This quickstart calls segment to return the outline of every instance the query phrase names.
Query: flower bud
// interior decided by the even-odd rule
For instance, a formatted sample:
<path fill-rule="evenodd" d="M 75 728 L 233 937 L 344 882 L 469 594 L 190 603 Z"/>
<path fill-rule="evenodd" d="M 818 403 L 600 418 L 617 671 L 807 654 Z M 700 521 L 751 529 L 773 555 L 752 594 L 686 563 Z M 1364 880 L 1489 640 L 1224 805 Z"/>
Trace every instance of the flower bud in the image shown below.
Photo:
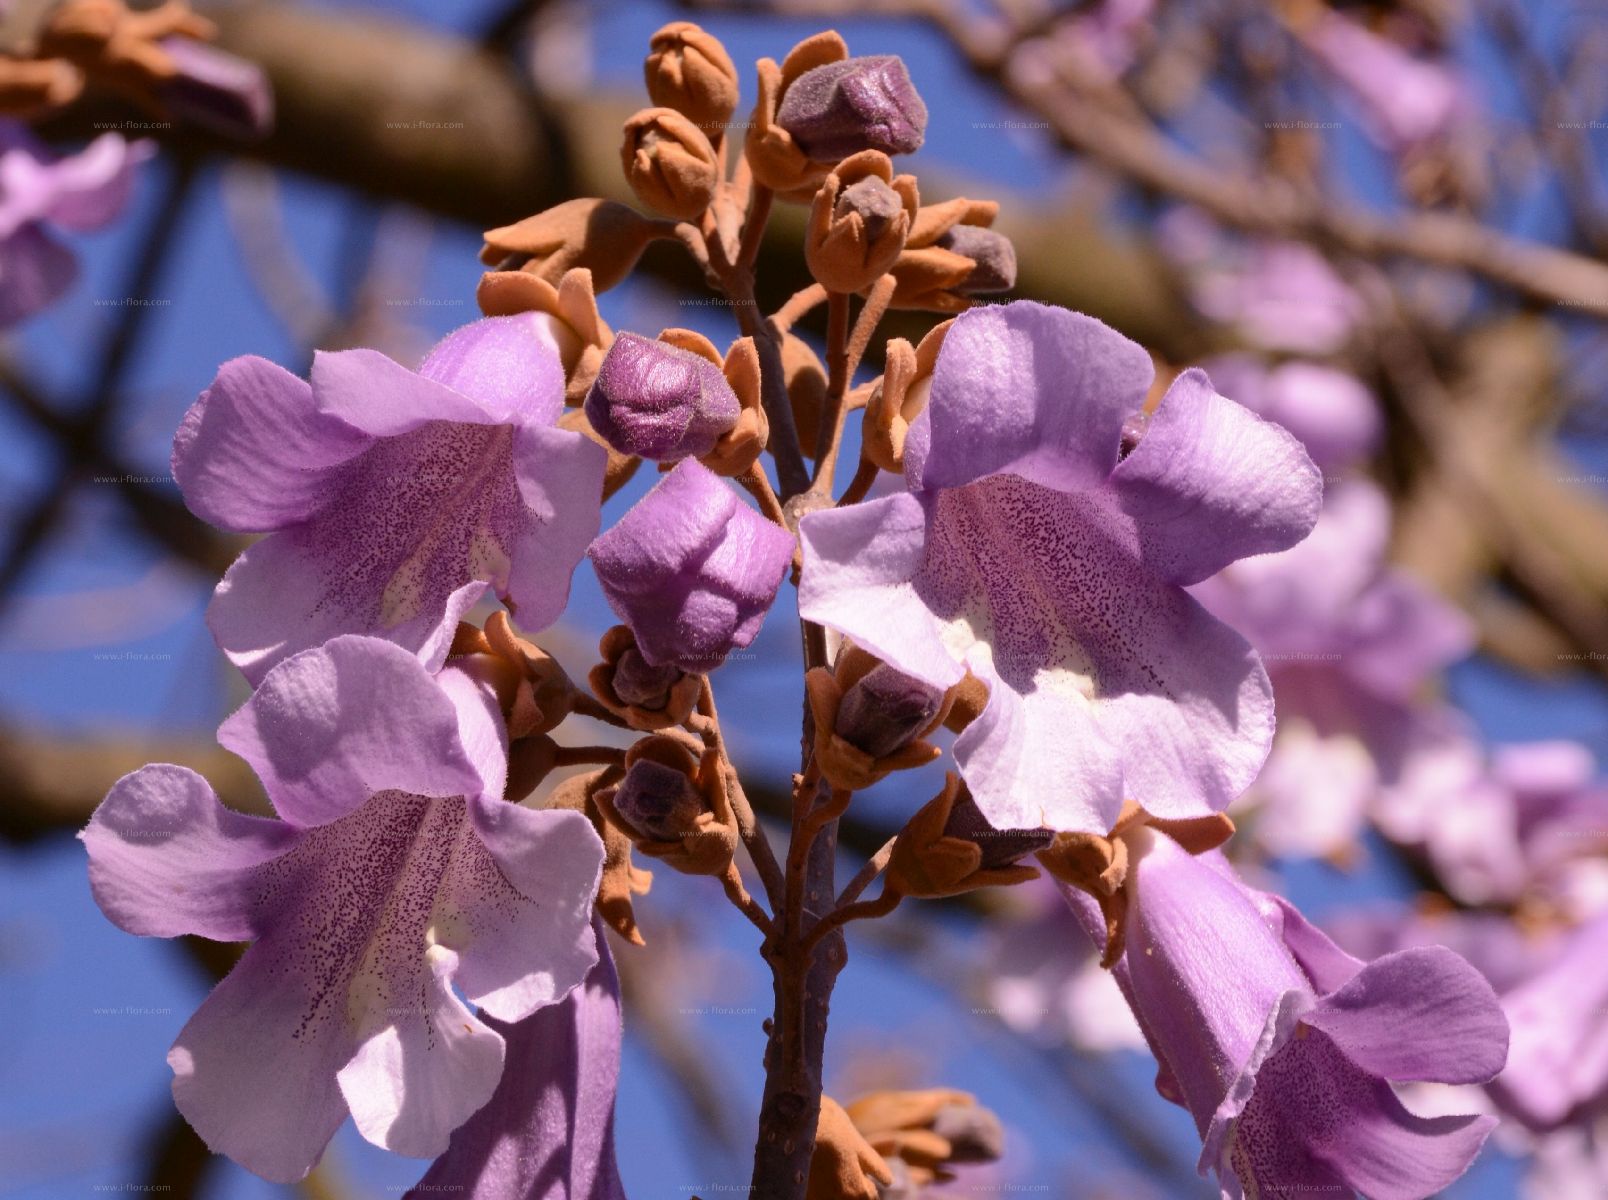
<path fill-rule="evenodd" d="M 943 691 L 905 674 L 884 663 L 880 663 L 846 691 L 838 708 L 835 732 L 846 741 L 873 757 L 883 757 L 905 747 L 934 724 L 944 700 Z"/>
<path fill-rule="evenodd" d="M 686 117 L 672 108 L 647 108 L 633 115 L 624 125 L 621 155 L 625 175 L 637 197 L 649 208 L 680 220 L 695 220 L 709 207 L 720 179 L 715 151 L 708 137 Z"/>
<path fill-rule="evenodd" d="M 633 764 L 611 798 L 615 810 L 635 834 L 654 841 L 671 841 L 689 829 L 706 806 L 694 781 L 682 770 L 645 758 Z"/>
<path fill-rule="evenodd" d="M 486 232 L 480 261 L 499 270 L 523 269 L 557 286 L 567 272 L 579 266 L 590 271 L 595 292 L 602 293 L 627 278 L 647 245 L 656 238 L 673 236 L 673 224 L 649 219 L 626 205 L 598 198 L 579 198 L 563 203 L 514 224 Z"/>
<path fill-rule="evenodd" d="M 599 702 L 622 719 L 632 728 L 645 731 L 666 729 L 684 722 L 696 706 L 702 687 L 702 677 L 684 671 L 673 663 L 653 665 L 643 656 L 629 628 L 623 625 L 610 628 L 600 643 L 601 662 L 590 671 L 588 681 Z"/>
<path fill-rule="evenodd" d="M 928 113 L 900 57 L 891 55 L 849 58 L 815 67 L 793 80 L 780 101 L 776 119 L 809 158 L 817 162 L 833 162 L 870 148 L 889 154 L 908 154 L 921 147 Z"/>
<path fill-rule="evenodd" d="M 784 198 L 808 203 L 829 168 L 811 160 L 778 118 L 778 110 L 792 84 L 813 69 L 848 59 L 847 47 L 840 35 L 828 29 L 795 45 L 780 65 L 767 57 L 757 62 L 758 94 L 746 135 L 744 152 L 756 183 L 771 188 Z"/>
<path fill-rule="evenodd" d="M 650 52 L 644 64 L 646 88 L 654 105 L 674 109 L 711 136 L 730 121 L 739 99 L 739 78 L 735 65 L 719 39 L 692 22 L 672 22 L 659 29 L 650 40 Z"/>
<path fill-rule="evenodd" d="M 891 161 L 879 151 L 867 151 L 845 160 L 827 177 L 813 199 L 805 243 L 805 259 L 814 277 L 831 291 L 852 293 L 868 287 L 894 264 L 902 250 L 919 204 L 913 176 L 893 177 Z"/>
<path fill-rule="evenodd" d="M 972 260 L 974 265 L 971 271 L 953 290 L 963 295 L 986 294 L 1008 291 L 1015 285 L 1017 272 L 1016 256 L 1013 243 L 1004 235 L 980 226 L 960 224 L 954 226 L 937 240 L 936 245 Z"/>
<path fill-rule="evenodd" d="M 943 836 L 975 843 L 982 853 L 977 869 L 988 870 L 1010 866 L 1027 855 L 1047 848 L 1054 839 L 1054 832 L 1046 828 L 999 830 L 990 824 L 977 805 L 969 790 L 962 787 L 953 804 L 943 829 Z"/>
<path fill-rule="evenodd" d="M 684 743 L 671 736 L 657 734 L 638 741 L 625 755 L 625 775 L 617 787 L 599 791 L 595 798 L 601 814 L 627 833 L 641 852 L 687 874 L 720 875 L 730 869 L 738 838 L 737 824 L 729 802 L 717 751 L 710 749 L 698 758 Z"/>
<path fill-rule="evenodd" d="M 793 559 L 795 538 L 742 501 L 721 478 L 695 460 L 683 460 L 610 529 L 593 542 L 588 552 L 609 605 L 631 629 L 644 658 L 651 663 L 674 663 L 689 672 L 709 671 L 720 664 L 732 650 L 748 646 L 757 634 Z"/>
<path fill-rule="evenodd" d="M 619 452 L 661 462 L 707 454 L 738 418 L 741 405 L 719 366 L 698 354 L 632 333 L 621 333 L 606 354 L 583 406 L 590 422 L 604 440 Z"/>
<path fill-rule="evenodd" d="M 897 474 L 905 471 L 905 442 L 911 426 L 925 409 L 930 392 L 932 375 L 943 340 L 953 321 L 945 321 L 929 330 L 917 347 L 902 338 L 889 339 L 886 349 L 886 364 L 883 376 L 872 392 L 866 407 L 862 429 L 864 454 L 881 468 Z"/>

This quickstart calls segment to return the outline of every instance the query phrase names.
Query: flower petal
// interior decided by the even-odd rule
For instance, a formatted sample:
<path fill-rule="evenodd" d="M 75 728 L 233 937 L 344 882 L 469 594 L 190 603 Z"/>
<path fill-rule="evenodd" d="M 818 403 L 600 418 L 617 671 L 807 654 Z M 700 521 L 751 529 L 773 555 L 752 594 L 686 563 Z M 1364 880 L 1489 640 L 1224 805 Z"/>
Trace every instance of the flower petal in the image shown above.
<path fill-rule="evenodd" d="M 509 550 L 508 598 L 517 610 L 521 627 L 531 632 L 546 629 L 559 619 L 567 603 L 574 572 L 600 528 L 602 490 L 608 452 L 581 434 L 536 425 L 515 430 L 513 449 L 513 468 L 524 518 Z"/>
<path fill-rule="evenodd" d="M 1508 1052 L 1508 1024 L 1491 985 L 1461 957 L 1445 947 L 1422 947 L 1388 954 L 1369 963 L 1337 991 L 1323 997 L 1303 1020 L 1325 1033 L 1350 1060 L 1363 1069 L 1388 1080 L 1452 1083 L 1484 1083 L 1501 1071 Z"/>
<path fill-rule="evenodd" d="M 401 436 L 435 421 L 480 425 L 502 424 L 475 400 L 442 383 L 417 374 L 378 351 L 366 348 L 316 352 L 310 374 L 311 387 L 319 411 L 375 438 Z"/>
<path fill-rule="evenodd" d="M 142 768 L 117 781 L 80 836 L 89 854 L 89 880 L 97 904 L 112 922 L 134 935 L 166 937 L 194 934 L 224 942 L 247 941 L 258 934 L 254 897 L 254 868 L 283 854 L 297 839 L 297 831 L 281 822 L 237 813 L 220 804 L 205 778 L 184 767 L 160 763 Z"/>
<path fill-rule="evenodd" d="M 590 922 L 603 862 L 603 845 L 589 820 L 581 812 L 531 809 L 498 799 L 478 797 L 469 802 L 469 817 L 482 849 L 467 848 L 442 897 L 441 906 L 481 915 L 460 930 L 438 922 L 438 937 L 461 955 L 455 983 L 468 999 L 499 1020 L 516 1021 L 564 997 L 598 961 Z"/>
<path fill-rule="evenodd" d="M 1478 1116 L 1417 1117 L 1403 1107 L 1387 1083 L 1354 1064 L 1323 1034 L 1295 1038 L 1263 1065 L 1253 1098 L 1238 1121 L 1221 1167 L 1232 1167 L 1249 1194 L 1282 1197 L 1333 1196 L 1337 1186 L 1359 1190 L 1371 1200 L 1418 1200 L 1436 1194 L 1465 1171 L 1495 1124 L 1494 1118 Z"/>
<path fill-rule="evenodd" d="M 926 512 L 918 498 L 903 492 L 857 505 L 807 514 L 799 524 L 804 558 L 797 599 L 802 618 L 831 627 L 898 669 L 933 686 L 946 688 L 960 681 L 965 672 L 941 640 L 939 626 L 912 584 L 926 554 Z"/>
<path fill-rule="evenodd" d="M 927 413 L 930 443 L 918 482 L 923 489 L 960 486 L 994 473 L 1011 472 L 1048 487 L 1075 492 L 1102 482 L 1117 462 L 1123 420 L 1140 410 L 1154 373 L 1150 357 L 1141 347 L 1089 316 L 1026 301 L 976 308 L 962 314 L 946 334 L 934 371 Z"/>
<path fill-rule="evenodd" d="M 78 264 L 74 253 L 47 233 L 38 224 L 28 223 L 0 241 L 0 329 L 8 328 L 51 306 L 71 287 L 78 275 Z"/>
<path fill-rule="evenodd" d="M 513 315 L 483 318 L 450 332 L 432 348 L 418 369 L 418 374 L 472 399 L 496 423 L 551 425 L 557 420 L 564 407 L 564 373 L 548 316 L 537 311 Z"/>
<path fill-rule="evenodd" d="M 408 1195 L 413 1200 L 450 1193 L 478 1200 L 625 1200 L 614 1152 L 614 1109 L 622 1031 L 618 980 L 599 925 L 594 922 L 598 961 L 583 983 L 560 1004 L 541 1009 L 513 1025 L 487 1017 L 487 1024 L 507 1039 L 506 1065 L 493 1098 L 452 1135 L 450 1146 Z"/>
<path fill-rule="evenodd" d="M 337 1073 L 338 1084 L 360 1132 L 368 1141 L 403 1155 L 433 1157 L 446 1149 L 452 1132 L 492 1097 L 504 1065 L 503 1037 L 479 1021 L 455 994 L 450 982 L 458 957 L 443 945 L 429 947 L 417 991 L 384 1010 L 384 1023 L 365 1038 L 354 1056 Z"/>
<path fill-rule="evenodd" d="M 282 819 L 299 826 L 319 826 L 353 813 L 378 792 L 395 791 L 430 797 L 477 796 L 483 782 L 460 741 L 457 708 L 421 663 L 404 649 L 378 639 L 346 635 L 286 660 L 267 675 L 251 699 L 220 726 L 218 741 L 253 766 Z"/>
<path fill-rule="evenodd" d="M 374 565 L 372 558 L 335 558 L 319 552 L 319 541 L 306 526 L 273 533 L 247 549 L 226 572 L 207 611 L 207 622 L 219 647 L 252 684 L 260 684 L 267 672 L 290 656 L 344 634 L 371 633 L 415 653 L 428 669 L 437 669 L 446 657 L 456 624 L 484 594 L 488 583 L 471 579 L 437 597 L 434 592 L 421 598 L 411 575 L 408 587 L 397 588 L 399 619 L 389 624 L 376 615 L 385 601 L 381 584 L 362 588 L 363 579 L 342 578 L 340 571 Z M 443 587 L 453 579 L 445 574 L 426 578 Z"/>
<path fill-rule="evenodd" d="M 333 470 L 363 451 L 372 441 L 343 422 L 316 410 L 309 384 L 261 357 L 243 356 L 226 362 L 183 419 L 174 442 L 171 466 L 189 509 L 204 520 L 225 530 L 251 532 L 274 530 L 311 517 L 331 496 Z"/>
<path fill-rule="evenodd" d="M 209 1147 L 273 1182 L 291 1183 L 308 1174 L 348 1112 L 335 1082 L 335 1074 L 356 1048 L 343 1019 L 314 1019 L 321 980 L 273 938 L 255 944 L 206 999 L 180 1033 L 168 1055 L 175 1105 Z"/>
<path fill-rule="evenodd" d="M 1142 438 L 1110 475 L 1120 506 L 1137 522 L 1141 557 L 1149 569 L 1179 586 L 1196 583 L 1240 558 L 1288 548 L 1306 536 L 1316 523 L 1322 500 L 1322 477 L 1298 441 L 1291 434 L 1216 393 L 1204 372 L 1193 368 L 1175 380 L 1149 421 Z"/>

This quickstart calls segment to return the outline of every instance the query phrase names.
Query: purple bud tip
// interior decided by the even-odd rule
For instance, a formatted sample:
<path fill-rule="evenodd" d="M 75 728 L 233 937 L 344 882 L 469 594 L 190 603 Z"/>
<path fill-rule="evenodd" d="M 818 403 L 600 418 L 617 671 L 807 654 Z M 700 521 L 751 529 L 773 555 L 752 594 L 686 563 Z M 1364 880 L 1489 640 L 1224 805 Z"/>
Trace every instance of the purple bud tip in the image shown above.
<path fill-rule="evenodd" d="M 179 72 L 162 86 L 158 98 L 178 118 L 235 140 L 261 139 L 273 126 L 273 97 L 265 73 L 253 62 L 188 38 L 174 37 L 162 40 L 161 48 L 171 57 Z"/>
<path fill-rule="evenodd" d="M 968 789 L 962 788 L 954 803 L 944 829 L 944 836 L 975 842 L 983 854 L 978 869 L 985 870 L 1007 867 L 1028 854 L 1048 847 L 1054 839 L 1053 831 L 1046 828 L 1000 830 L 991 825 L 976 804 Z"/>
<path fill-rule="evenodd" d="M 956 225 L 938 239 L 937 245 L 973 260 L 976 265 L 968 276 L 955 290 L 962 294 L 987 294 L 1007 291 L 1016 285 L 1017 263 L 1013 244 L 1010 239 L 991 229 L 969 225 Z"/>
<path fill-rule="evenodd" d="M 875 149 L 891 155 L 911 153 L 922 145 L 928 112 L 899 56 L 886 55 L 852 58 L 814 68 L 799 76 L 786 90 L 778 110 L 777 121 L 790 134 L 808 157 L 817 162 L 835 162 L 863 150 Z"/>
<path fill-rule="evenodd" d="M 632 333 L 621 333 L 605 357 L 583 407 L 596 432 L 620 453 L 661 461 L 700 456 L 713 449 L 720 436 L 732 427 L 740 412 L 740 402 L 718 366 L 698 354 Z"/>
<path fill-rule="evenodd" d="M 625 704 L 648 710 L 659 710 L 668 706 L 670 689 L 685 675 L 679 667 L 672 663 L 657 666 L 647 663 L 635 647 L 630 647 L 622 654 L 615 667 L 613 685 L 616 696 Z"/>
<path fill-rule="evenodd" d="M 843 739 L 874 758 L 882 758 L 907 746 L 933 721 L 942 703 L 942 691 L 896 670 L 886 664 L 879 664 L 847 690 L 840 705 L 835 731 Z"/>
<path fill-rule="evenodd" d="M 980 1163 L 998 1161 L 1004 1154 L 1004 1131 L 998 1118 L 991 1110 L 975 1105 L 950 1104 L 939 1109 L 932 1122 L 932 1132 L 950 1142 L 951 1147 L 947 1163 Z"/>
<path fill-rule="evenodd" d="M 876 176 L 869 176 L 850 185 L 839 195 L 834 208 L 834 216 L 842 220 L 852 213 L 858 213 L 864 223 L 866 240 L 873 242 L 881 238 L 904 211 L 902 198 L 885 182 Z"/>
<path fill-rule="evenodd" d="M 696 819 L 706 806 L 702 795 L 694 783 L 684 772 L 644 757 L 631 765 L 612 798 L 614 810 L 634 831 L 647 838 L 660 841 L 674 840 L 691 830 Z"/>
<path fill-rule="evenodd" d="M 1143 437 L 1149 423 L 1150 415 L 1142 411 L 1129 415 L 1123 422 L 1120 435 L 1119 460 L 1124 459 L 1136 448 Z"/>

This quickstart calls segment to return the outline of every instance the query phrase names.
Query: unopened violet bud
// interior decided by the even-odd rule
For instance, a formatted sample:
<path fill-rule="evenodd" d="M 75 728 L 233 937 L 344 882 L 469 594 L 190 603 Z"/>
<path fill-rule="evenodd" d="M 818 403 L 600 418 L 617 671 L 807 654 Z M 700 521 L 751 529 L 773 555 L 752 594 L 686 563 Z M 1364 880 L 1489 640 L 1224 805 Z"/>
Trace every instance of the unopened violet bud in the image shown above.
<path fill-rule="evenodd" d="M 837 198 L 833 215 L 840 219 L 857 213 L 864 223 L 865 238 L 869 242 L 875 242 L 883 236 L 904 211 L 904 200 L 882 179 L 873 175 L 861 179 L 845 188 Z"/>
<path fill-rule="evenodd" d="M 706 807 L 705 799 L 693 780 L 683 771 L 648 758 L 642 758 L 632 764 L 612 797 L 612 806 L 621 819 L 643 837 L 658 841 L 674 841 L 692 829 L 697 817 Z"/>
<path fill-rule="evenodd" d="M 803 73 L 788 86 L 777 112 L 777 121 L 811 160 L 832 163 L 868 148 L 891 154 L 910 154 L 922 145 L 928 113 L 900 57 L 889 55 L 849 58 L 819 66 Z"/>
<path fill-rule="evenodd" d="M 608 603 L 630 629 L 644 660 L 651 665 L 673 664 L 690 673 L 705 672 L 719 665 L 733 649 L 747 647 L 756 635 L 790 565 L 795 547 L 793 536 L 743 502 L 732 488 L 701 463 L 688 458 L 677 465 L 612 528 L 593 541 L 589 554 Z"/>
<path fill-rule="evenodd" d="M 852 745 L 874 758 L 882 758 L 907 746 L 927 728 L 937 716 L 943 700 L 943 691 L 881 663 L 851 686 L 843 695 L 834 732 Z"/>
<path fill-rule="evenodd" d="M 647 663 L 638 650 L 632 646 L 624 652 L 615 667 L 612 683 L 617 697 L 626 704 L 652 710 L 662 709 L 668 704 L 670 689 L 686 674 L 674 664 L 654 665 Z"/>
<path fill-rule="evenodd" d="M 1010 290 L 1016 284 L 1017 264 L 1014 246 L 1009 238 L 991 229 L 976 225 L 956 224 L 938 239 L 936 245 L 973 260 L 975 265 L 970 274 L 953 289 L 962 295 L 998 293 Z"/>
<path fill-rule="evenodd" d="M 979 870 L 999 869 L 1011 865 L 1028 854 L 1047 848 L 1055 838 L 1053 832 L 1046 828 L 1018 829 L 998 829 L 991 825 L 978 807 L 969 790 L 963 787 L 954 802 L 943 831 L 944 836 L 977 843 L 982 853 Z"/>
<path fill-rule="evenodd" d="M 273 124 L 273 96 L 265 74 L 257 64 L 190 38 L 174 37 L 162 40 L 161 47 L 177 68 L 177 74 L 160 85 L 156 97 L 177 119 L 241 141 L 263 137 Z"/>
<path fill-rule="evenodd" d="M 605 356 L 583 406 L 593 429 L 618 452 L 660 462 L 705 455 L 737 420 L 742 405 L 718 365 L 698 354 L 632 333 L 620 333 Z"/>

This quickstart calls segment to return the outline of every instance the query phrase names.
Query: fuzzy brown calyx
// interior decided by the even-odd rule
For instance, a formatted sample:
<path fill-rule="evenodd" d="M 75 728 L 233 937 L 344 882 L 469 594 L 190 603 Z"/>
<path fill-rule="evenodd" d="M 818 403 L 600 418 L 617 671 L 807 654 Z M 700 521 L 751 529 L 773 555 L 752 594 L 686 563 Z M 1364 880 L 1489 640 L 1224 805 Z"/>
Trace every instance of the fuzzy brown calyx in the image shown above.
<path fill-rule="evenodd" d="M 1127 916 L 1130 903 L 1130 849 L 1127 836 L 1148 825 L 1171 838 L 1190 854 L 1199 855 L 1222 845 L 1234 834 L 1233 820 L 1220 813 L 1197 818 L 1179 819 L 1155 818 L 1132 799 L 1126 801 L 1110 834 L 1060 833 L 1049 848 L 1038 853 L 1036 857 L 1053 878 L 1084 891 L 1098 903 L 1107 931 L 1100 962 L 1108 970 L 1121 959 L 1125 947 Z"/>
<path fill-rule="evenodd" d="M 566 271 L 556 284 L 524 270 L 486 272 L 477 287 L 476 300 L 484 316 L 504 316 L 536 311 L 548 316 L 566 378 L 565 403 L 573 408 L 580 405 L 597 374 L 599 365 L 615 337 L 599 314 L 590 270 L 580 266 Z"/>
<path fill-rule="evenodd" d="M 595 697 L 611 712 L 625 720 L 631 728 L 644 732 L 655 732 L 683 724 L 694 710 L 703 686 L 703 676 L 684 672 L 676 667 L 653 667 L 643 659 L 629 627 L 616 624 L 604 634 L 599 646 L 602 662 L 592 668 L 587 679 Z"/>
<path fill-rule="evenodd" d="M 991 863 L 989 851 L 974 837 L 958 836 L 953 818 L 964 787 L 956 774 L 948 772 L 943 789 L 908 821 L 896 838 L 885 876 L 884 891 L 919 898 L 932 898 L 955 895 L 989 886 L 1010 886 L 1037 877 L 1036 869 L 1011 861 Z"/>
<path fill-rule="evenodd" d="M 920 203 L 914 175 L 894 176 L 891 159 L 879 150 L 865 150 L 843 160 L 829 173 L 814 196 L 804 242 L 805 259 L 813 277 L 831 292 L 854 293 L 868 288 L 893 266 L 904 246 Z"/>
<path fill-rule="evenodd" d="M 932 374 L 944 339 L 953 322 L 949 320 L 932 327 L 915 348 L 903 338 L 890 339 L 887 345 L 884 375 L 873 388 L 865 410 L 862 427 L 864 454 L 882 470 L 902 474 L 904 467 L 904 444 L 910 427 L 925 408 L 930 394 Z"/>
<path fill-rule="evenodd" d="M 739 832 L 726 790 L 726 782 L 717 751 L 710 749 L 698 757 L 678 738 L 656 733 L 637 741 L 625 755 L 625 774 L 617 785 L 596 792 L 597 805 L 606 818 L 624 832 L 641 852 L 687 874 L 721 876 L 732 863 Z"/>
<path fill-rule="evenodd" d="M 628 836 L 605 818 L 596 801 L 597 792 L 618 784 L 624 773 L 620 767 L 611 766 L 604 769 L 570 777 L 556 785 L 548 799 L 546 807 L 570 809 L 581 812 L 591 821 L 603 843 L 605 854 L 596 902 L 598 914 L 620 936 L 635 946 L 646 944 L 634 916 L 632 896 L 648 894 L 652 883 L 652 873 L 635 866 L 631 858 L 632 842 Z"/>
<path fill-rule="evenodd" d="M 947 712 L 947 695 L 898 673 L 852 643 L 845 643 L 831 669 L 816 666 L 805 675 L 806 693 L 815 732 L 815 758 L 822 775 L 837 789 L 854 792 L 871 786 L 893 771 L 926 765 L 942 753 L 924 738 L 941 724 Z M 910 692 L 910 696 L 882 694 L 877 681 L 889 674 L 893 693 Z"/>
<path fill-rule="evenodd" d="M 516 634 L 507 613 L 499 610 L 487 618 L 484 629 L 460 622 L 449 652 L 452 656 L 477 658 L 494 690 L 505 719 L 510 741 L 546 734 L 563 721 L 573 707 L 576 690 L 559 663 L 538 646 Z"/>
<path fill-rule="evenodd" d="M 768 57 L 757 62 L 759 91 L 745 140 L 745 154 L 756 182 L 777 192 L 784 199 L 807 203 L 833 164 L 812 162 L 787 130 L 776 121 L 781 98 L 794 80 L 813 68 L 848 58 L 848 47 L 839 34 L 828 29 L 795 45 L 780 65 Z"/>
<path fill-rule="evenodd" d="M 968 243 L 955 239 L 954 230 L 961 225 L 983 230 L 990 229 L 1000 207 L 997 202 L 960 198 L 922 207 L 916 214 L 903 251 L 889 271 L 897 280 L 890 306 L 894 308 L 953 313 L 962 312 L 973 304 L 965 291 L 979 269 L 979 262 L 961 251 Z"/>
<path fill-rule="evenodd" d="M 689 119 L 673 108 L 658 107 L 638 111 L 625 122 L 622 132 L 621 160 L 624 174 L 637 198 L 648 208 L 677 220 L 696 221 L 711 204 L 720 180 L 716 152 L 707 135 Z"/>
<path fill-rule="evenodd" d="M 811 1157 L 805 1200 L 878 1200 L 882 1193 L 877 1184 L 892 1185 L 894 1176 L 886 1161 L 870 1144 L 843 1107 L 824 1092 L 821 1097 L 814 1152 Z"/>
<path fill-rule="evenodd" d="M 598 294 L 618 285 L 630 274 L 647 245 L 658 238 L 674 238 L 674 222 L 647 218 L 625 204 L 599 198 L 575 198 L 508 226 L 486 231 L 480 261 L 499 270 L 523 270 L 557 286 L 567 272 L 580 266 L 591 273 L 593 287 Z"/>
<path fill-rule="evenodd" d="M 650 39 L 650 52 L 644 63 L 645 86 L 654 105 L 675 109 L 713 139 L 731 119 L 739 101 L 739 76 L 732 59 L 719 39 L 693 22 L 677 21 L 662 26 Z"/>
<path fill-rule="evenodd" d="M 919 1186 L 952 1180 L 954 1165 L 997 1161 L 1003 1154 L 1003 1128 L 993 1112 L 978 1105 L 973 1094 L 952 1089 L 937 1088 L 907 1091 L 878 1091 L 859 1097 L 844 1109 L 858 1130 L 885 1161 L 903 1163 L 910 1183 Z"/>

